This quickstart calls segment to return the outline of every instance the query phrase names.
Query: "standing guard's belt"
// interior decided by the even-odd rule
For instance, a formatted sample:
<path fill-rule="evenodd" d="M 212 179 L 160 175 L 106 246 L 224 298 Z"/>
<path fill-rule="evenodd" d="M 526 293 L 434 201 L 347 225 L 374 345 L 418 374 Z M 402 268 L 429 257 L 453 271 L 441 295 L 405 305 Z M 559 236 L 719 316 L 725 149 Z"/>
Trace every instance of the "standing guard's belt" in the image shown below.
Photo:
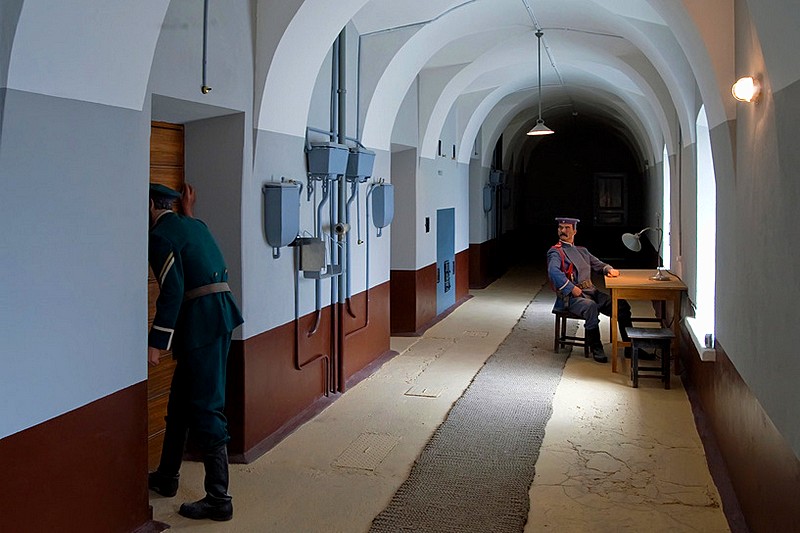
<path fill-rule="evenodd" d="M 230 288 L 227 282 L 220 282 L 218 283 L 214 283 L 198 287 L 185 292 L 183 300 L 184 302 L 190 300 L 210 294 L 222 292 L 229 292 Z"/>

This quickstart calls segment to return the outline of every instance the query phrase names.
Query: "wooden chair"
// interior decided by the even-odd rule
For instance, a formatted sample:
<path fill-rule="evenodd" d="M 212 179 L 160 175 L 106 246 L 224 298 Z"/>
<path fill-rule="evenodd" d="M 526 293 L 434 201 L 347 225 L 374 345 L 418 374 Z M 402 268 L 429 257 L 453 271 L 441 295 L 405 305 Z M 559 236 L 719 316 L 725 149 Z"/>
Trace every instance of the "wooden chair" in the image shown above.
<path fill-rule="evenodd" d="M 671 341 L 675 336 L 671 329 L 665 328 L 645 328 L 629 327 L 625 329 L 630 338 L 632 350 L 631 359 L 631 371 L 632 387 L 637 388 L 641 371 L 653 371 L 658 373 L 650 374 L 641 374 L 641 377 L 654 377 L 659 378 L 663 381 L 665 389 L 670 389 L 670 359 Z M 651 349 L 661 351 L 661 366 L 639 366 L 639 353 L 639 349 Z"/>
<path fill-rule="evenodd" d="M 583 320 L 582 317 L 566 310 L 561 310 L 553 309 L 552 312 L 555 316 L 554 337 L 554 352 L 559 352 L 562 347 L 571 346 L 583 347 L 584 357 L 589 357 L 589 346 L 584 337 L 575 335 L 575 336 L 566 335 L 567 321 L 571 319 L 576 320 Z"/>

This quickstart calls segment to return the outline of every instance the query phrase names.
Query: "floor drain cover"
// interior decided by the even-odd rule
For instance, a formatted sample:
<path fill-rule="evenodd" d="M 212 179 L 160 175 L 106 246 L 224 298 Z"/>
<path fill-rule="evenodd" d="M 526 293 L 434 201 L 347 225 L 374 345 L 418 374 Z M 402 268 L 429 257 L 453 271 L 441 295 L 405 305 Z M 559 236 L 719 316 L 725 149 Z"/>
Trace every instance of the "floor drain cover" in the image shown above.
<path fill-rule="evenodd" d="M 399 437 L 383 434 L 363 433 L 334 461 L 333 466 L 373 471 L 396 445 L 399 441 Z"/>
<path fill-rule="evenodd" d="M 408 396 L 412 396 L 432 398 L 436 398 L 440 396 L 444 389 L 444 387 L 438 386 L 430 387 L 432 386 L 414 386 L 404 393 L 404 394 Z"/>
<path fill-rule="evenodd" d="M 468 337 L 487 337 L 489 333 L 488 331 L 468 330 L 466 330 L 463 335 L 463 336 Z"/>

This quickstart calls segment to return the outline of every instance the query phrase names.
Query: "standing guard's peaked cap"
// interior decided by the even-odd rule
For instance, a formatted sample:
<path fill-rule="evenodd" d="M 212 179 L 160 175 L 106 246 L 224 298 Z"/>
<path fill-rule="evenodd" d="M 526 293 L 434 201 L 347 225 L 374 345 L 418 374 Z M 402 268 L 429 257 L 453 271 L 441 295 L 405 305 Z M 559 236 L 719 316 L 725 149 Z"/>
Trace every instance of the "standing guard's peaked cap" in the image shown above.
<path fill-rule="evenodd" d="M 150 197 L 162 197 L 170 199 L 177 199 L 181 197 L 181 193 L 164 185 L 151 183 L 149 187 Z"/>

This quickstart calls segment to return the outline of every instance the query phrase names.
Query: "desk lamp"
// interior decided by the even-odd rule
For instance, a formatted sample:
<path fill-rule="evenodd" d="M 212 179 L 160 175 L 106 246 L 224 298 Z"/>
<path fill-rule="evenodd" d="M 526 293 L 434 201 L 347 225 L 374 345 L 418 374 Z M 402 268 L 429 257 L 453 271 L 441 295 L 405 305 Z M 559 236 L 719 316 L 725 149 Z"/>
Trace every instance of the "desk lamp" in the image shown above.
<path fill-rule="evenodd" d="M 649 230 L 658 231 L 658 249 L 657 251 L 658 265 L 656 274 L 648 279 L 659 281 L 670 281 L 671 277 L 666 274 L 666 270 L 662 266 L 660 253 L 662 240 L 662 232 L 661 228 L 647 227 L 635 234 L 628 233 L 622 234 L 622 241 L 627 248 L 635 252 L 639 252 L 642 248 L 641 239 L 642 234 Z"/>

